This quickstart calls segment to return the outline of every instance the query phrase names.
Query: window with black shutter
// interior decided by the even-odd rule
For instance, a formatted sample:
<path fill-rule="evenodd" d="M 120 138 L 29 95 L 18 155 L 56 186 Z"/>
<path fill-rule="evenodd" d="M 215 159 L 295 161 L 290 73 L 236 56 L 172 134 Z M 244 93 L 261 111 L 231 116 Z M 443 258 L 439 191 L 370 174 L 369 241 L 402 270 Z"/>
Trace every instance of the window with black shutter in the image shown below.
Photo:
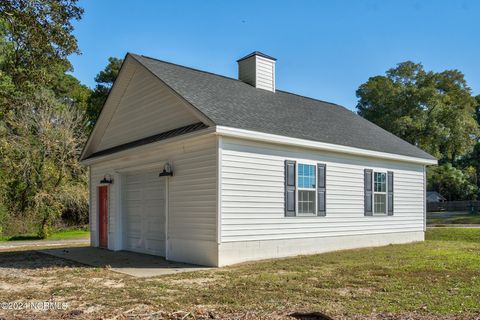
<path fill-rule="evenodd" d="M 296 195 L 296 161 L 286 160 L 285 163 L 285 216 L 296 216 L 296 205 L 295 201 Z"/>
<path fill-rule="evenodd" d="M 393 215 L 394 207 L 394 199 L 393 195 L 394 189 L 393 187 L 394 183 L 393 171 L 384 172 L 368 169 L 364 169 L 364 193 L 365 197 L 364 206 L 365 210 L 364 211 L 366 216 L 379 215 Z"/>
<path fill-rule="evenodd" d="M 326 216 L 326 165 L 320 163 L 316 164 L 302 163 L 296 163 L 296 161 L 286 160 L 285 163 L 285 216 L 312 216 L 316 215 L 321 216 Z"/>
<path fill-rule="evenodd" d="M 318 186 L 317 190 L 318 200 L 318 205 L 317 214 L 320 216 L 325 216 L 326 214 L 326 164 L 322 164 L 318 163 L 317 166 Z"/>
<path fill-rule="evenodd" d="M 388 171 L 387 174 L 387 179 L 388 183 L 387 192 L 388 196 L 387 200 L 388 206 L 388 215 L 393 215 L 394 213 L 394 174 L 392 171 Z"/>
<path fill-rule="evenodd" d="M 365 169 L 364 172 L 364 212 L 365 216 L 371 216 L 373 215 L 372 196 L 372 176 L 373 170 L 369 169 Z"/>

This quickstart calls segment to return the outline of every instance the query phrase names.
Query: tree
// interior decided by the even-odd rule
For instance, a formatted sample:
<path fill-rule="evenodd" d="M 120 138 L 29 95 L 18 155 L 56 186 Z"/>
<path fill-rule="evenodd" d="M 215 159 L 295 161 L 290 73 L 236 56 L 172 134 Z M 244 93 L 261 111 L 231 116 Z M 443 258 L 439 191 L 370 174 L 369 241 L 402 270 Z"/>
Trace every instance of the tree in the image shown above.
<path fill-rule="evenodd" d="M 80 20 L 84 10 L 76 5 L 77 0 L 1 0 L 0 5 L 0 34 L 3 38 L 2 49 L 3 60 L 1 65 L 2 71 L 10 76 L 14 85 L 23 91 L 43 85 L 51 85 L 60 68 L 63 72 L 72 68 L 67 56 L 79 52 L 76 39 L 72 33 L 74 28 L 71 20 Z"/>
<path fill-rule="evenodd" d="M 472 200 L 476 198 L 478 190 L 476 184 L 471 180 L 476 178 L 475 169 L 471 167 L 467 168 L 466 173 L 461 170 L 454 167 L 449 163 L 447 163 L 442 165 L 429 167 L 427 171 L 428 190 L 437 191 L 449 200 Z"/>
<path fill-rule="evenodd" d="M 108 60 L 108 64 L 103 71 L 100 71 L 95 78 L 96 86 L 88 100 L 87 116 L 88 118 L 89 127 L 92 128 L 95 124 L 102 108 L 107 98 L 111 88 L 117 77 L 124 59 L 114 58 L 116 57 L 110 57 Z"/>
<path fill-rule="evenodd" d="M 87 199 L 86 170 L 78 164 L 79 151 L 85 139 L 86 131 L 84 117 L 90 90 L 71 75 L 66 73 L 72 68 L 67 56 L 80 53 L 73 33 L 73 21 L 81 18 L 83 10 L 76 5 L 77 0 L 2 0 L 0 4 L 0 231 L 11 234 L 16 231 L 32 232 L 35 227 L 44 236 L 48 226 L 58 221 L 58 216 L 67 212 L 73 212 L 78 216 L 86 217 Z"/>
<path fill-rule="evenodd" d="M 359 115 L 373 122 L 403 139 L 421 148 L 444 161 L 452 162 L 459 156 L 463 155 L 471 150 L 479 133 L 478 125 L 475 119 L 476 103 L 462 73 L 457 70 L 448 70 L 438 73 L 430 71 L 425 71 L 422 65 L 408 61 L 399 64 L 394 68 L 387 71 L 385 76 L 375 76 L 360 86 L 356 93 L 359 100 L 357 107 Z"/>
<path fill-rule="evenodd" d="M 475 97 L 476 105 L 476 118 L 479 125 L 480 125 L 480 95 L 478 95 Z"/>
<path fill-rule="evenodd" d="M 80 83 L 80 81 L 73 76 L 69 74 L 63 73 L 57 76 L 53 89 L 55 96 L 61 101 L 66 104 L 73 106 L 78 109 L 86 112 L 88 108 L 89 99 L 92 93 L 92 90 L 86 86 Z"/>
<path fill-rule="evenodd" d="M 88 203 L 86 170 L 79 164 L 78 159 L 86 139 L 84 113 L 76 107 L 63 104 L 48 90 L 44 90 L 20 108 L 14 123 L 14 130 L 7 135 L 3 135 L 0 140 L 0 148 L 3 158 L 2 164 L 5 171 L 16 173 L 6 175 L 4 183 L 9 187 L 5 189 L 9 195 L 4 198 L 12 211 L 18 213 L 17 217 L 28 217 L 37 223 L 39 235 L 44 236 L 48 235 L 48 228 L 64 211 L 73 211 L 84 217 L 88 216 Z"/>

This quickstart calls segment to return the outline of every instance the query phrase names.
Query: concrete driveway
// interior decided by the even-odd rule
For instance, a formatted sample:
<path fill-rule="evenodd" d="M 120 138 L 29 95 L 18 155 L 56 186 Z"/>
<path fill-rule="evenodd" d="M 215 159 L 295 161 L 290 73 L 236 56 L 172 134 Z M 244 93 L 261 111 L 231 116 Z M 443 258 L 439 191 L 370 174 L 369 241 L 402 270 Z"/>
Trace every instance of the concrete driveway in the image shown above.
<path fill-rule="evenodd" d="M 87 265 L 97 267 L 108 268 L 113 271 L 130 275 L 136 277 L 151 277 L 178 273 L 183 272 L 187 272 L 210 269 L 207 267 L 169 261 L 162 257 L 125 251 L 111 251 L 104 249 L 89 247 L 70 247 L 66 248 L 55 248 L 42 250 L 38 251 L 53 256 L 78 262 Z"/>

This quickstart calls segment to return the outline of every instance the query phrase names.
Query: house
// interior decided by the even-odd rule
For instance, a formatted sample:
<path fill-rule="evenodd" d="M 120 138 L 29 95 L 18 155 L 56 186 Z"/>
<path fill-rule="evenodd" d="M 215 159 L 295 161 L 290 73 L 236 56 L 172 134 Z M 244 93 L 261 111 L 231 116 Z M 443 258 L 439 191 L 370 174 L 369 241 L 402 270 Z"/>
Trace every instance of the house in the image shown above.
<path fill-rule="evenodd" d="M 127 54 L 120 72 L 83 152 L 81 161 L 90 168 L 90 213 L 91 245 L 114 250 L 127 250 L 163 256 L 170 260 L 213 266 L 222 266 L 251 260 L 317 253 L 335 250 L 424 240 L 425 224 L 425 166 L 438 163 L 432 156 L 338 105 L 282 91 L 276 88 L 275 71 L 276 59 L 259 52 L 254 52 L 238 60 L 239 80 L 134 54 Z"/>
<path fill-rule="evenodd" d="M 426 194 L 426 199 L 427 203 L 442 203 L 446 201 L 446 198 L 444 197 L 439 193 L 435 191 L 427 191 Z"/>
<path fill-rule="evenodd" d="M 435 191 L 428 191 L 426 192 L 427 212 L 432 212 L 445 211 L 448 203 L 446 203 L 446 198 L 444 197 L 439 193 Z M 467 207 L 457 208 L 457 206 L 453 207 L 449 206 L 454 210 L 458 210 L 462 211 L 469 210 Z"/>

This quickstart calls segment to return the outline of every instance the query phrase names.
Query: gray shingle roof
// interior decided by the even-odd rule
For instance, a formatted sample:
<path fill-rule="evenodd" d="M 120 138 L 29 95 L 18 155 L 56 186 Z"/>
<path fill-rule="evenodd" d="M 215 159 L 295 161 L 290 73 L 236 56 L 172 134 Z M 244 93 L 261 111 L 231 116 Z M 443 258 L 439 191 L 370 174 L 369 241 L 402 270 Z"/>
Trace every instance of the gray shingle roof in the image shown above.
<path fill-rule="evenodd" d="M 213 122 L 218 125 L 328 143 L 427 159 L 435 159 L 434 157 L 341 106 L 334 104 L 278 90 L 273 92 L 255 88 L 239 80 L 174 64 L 143 56 L 130 54 L 138 61 Z"/>

